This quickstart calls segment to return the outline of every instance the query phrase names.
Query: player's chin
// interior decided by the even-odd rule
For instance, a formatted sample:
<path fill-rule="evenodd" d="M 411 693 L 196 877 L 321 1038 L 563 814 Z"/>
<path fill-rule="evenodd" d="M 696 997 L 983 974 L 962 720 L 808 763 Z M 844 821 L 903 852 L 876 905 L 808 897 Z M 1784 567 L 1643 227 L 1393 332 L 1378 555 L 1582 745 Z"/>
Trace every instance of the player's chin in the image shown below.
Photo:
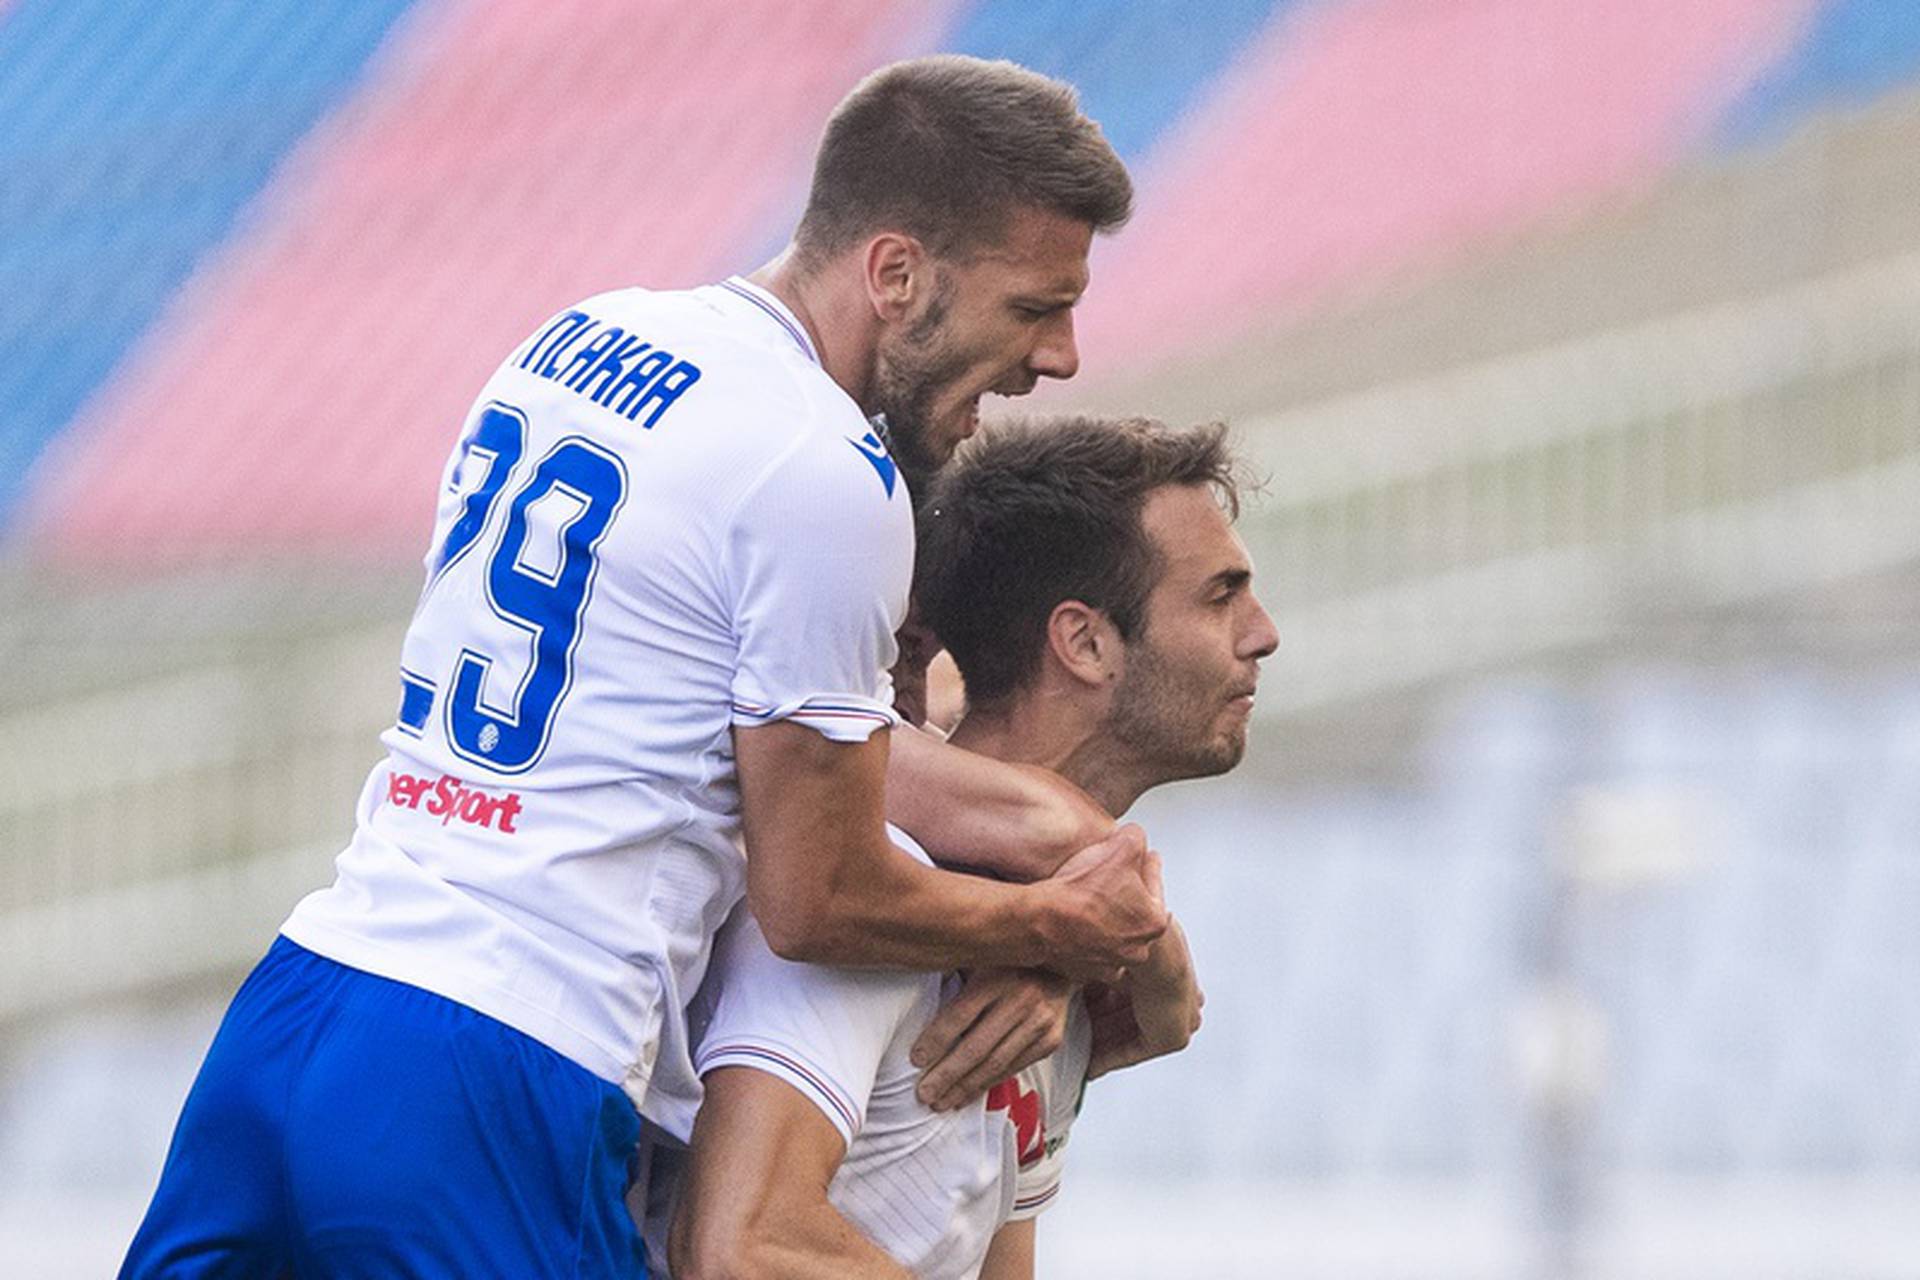
<path fill-rule="evenodd" d="M 1246 715 L 1232 715 L 1221 727 L 1214 741 L 1212 753 L 1220 772 L 1232 769 L 1243 759 L 1248 745 L 1249 723 Z"/>
<path fill-rule="evenodd" d="M 1228 772 L 1237 766 L 1244 756 L 1247 743 L 1245 730 L 1243 725 L 1236 729 L 1218 732 L 1187 754 L 1179 776 L 1187 778 L 1199 778 L 1216 776 Z"/>

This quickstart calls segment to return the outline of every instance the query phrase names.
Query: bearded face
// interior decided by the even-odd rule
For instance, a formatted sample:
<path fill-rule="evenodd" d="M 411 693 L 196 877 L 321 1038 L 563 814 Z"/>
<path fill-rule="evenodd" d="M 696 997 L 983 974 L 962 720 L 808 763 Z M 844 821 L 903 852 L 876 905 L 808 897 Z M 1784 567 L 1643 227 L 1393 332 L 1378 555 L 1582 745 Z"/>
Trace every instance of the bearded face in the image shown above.
<path fill-rule="evenodd" d="M 1125 748 L 1124 757 L 1141 763 L 1144 776 L 1160 781 L 1215 775 L 1235 767 L 1244 754 L 1260 663 L 1278 644 L 1272 621 L 1251 591 L 1251 562 L 1225 515 L 1204 486 L 1173 486 L 1155 492 L 1146 503 L 1141 520 L 1163 569 L 1149 596 L 1139 634 L 1124 644 L 1124 665 L 1108 708 L 1106 732 Z"/>
<path fill-rule="evenodd" d="M 1238 695 L 1233 680 L 1245 678 L 1239 665 L 1223 662 L 1196 662 L 1193 654 L 1170 654 L 1145 633 L 1127 647 L 1126 670 L 1116 688 L 1109 714 L 1109 731 L 1132 758 L 1154 764 L 1157 775 L 1168 780 L 1213 776 L 1232 770 L 1244 756 L 1249 718 L 1230 701 Z"/>
<path fill-rule="evenodd" d="M 885 330 L 877 341 L 872 379 L 862 407 L 885 418 L 894 457 L 912 483 L 937 471 L 978 427 L 983 395 L 1019 396 L 1031 391 L 1041 378 L 1071 378 L 1079 366 L 1071 310 L 1086 286 L 1091 226 L 1050 212 L 1026 208 L 1011 217 L 1000 243 L 974 249 L 967 256 L 928 260 L 932 287 L 918 314 Z"/>
<path fill-rule="evenodd" d="M 973 362 L 971 354 L 959 348 L 949 320 L 955 285 L 951 275 L 943 270 L 937 274 L 934 294 L 922 315 L 902 331 L 883 337 L 877 352 L 872 408 L 885 420 L 891 453 L 913 487 L 933 475 L 951 456 L 962 437 L 939 420 Z M 968 435 L 977 418 L 966 426 Z"/>

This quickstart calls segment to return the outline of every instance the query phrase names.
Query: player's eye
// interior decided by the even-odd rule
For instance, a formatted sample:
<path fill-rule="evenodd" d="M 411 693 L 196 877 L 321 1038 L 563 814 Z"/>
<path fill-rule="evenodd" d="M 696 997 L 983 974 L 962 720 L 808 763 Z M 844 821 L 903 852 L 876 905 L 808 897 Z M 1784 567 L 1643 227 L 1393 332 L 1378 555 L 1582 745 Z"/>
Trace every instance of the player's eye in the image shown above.
<path fill-rule="evenodd" d="M 1219 585 L 1209 599 L 1209 604 L 1218 607 L 1228 606 L 1236 602 L 1246 588 L 1246 582 L 1242 580 L 1229 582 Z"/>

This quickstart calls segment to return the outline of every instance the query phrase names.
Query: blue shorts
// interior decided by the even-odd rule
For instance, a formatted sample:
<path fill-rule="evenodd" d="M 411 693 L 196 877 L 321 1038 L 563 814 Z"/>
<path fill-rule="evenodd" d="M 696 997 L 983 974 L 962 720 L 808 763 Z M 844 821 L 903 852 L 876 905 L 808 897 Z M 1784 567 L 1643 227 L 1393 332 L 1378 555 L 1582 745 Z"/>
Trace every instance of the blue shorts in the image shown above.
<path fill-rule="evenodd" d="M 122 1277 L 551 1277 L 645 1279 L 643 1249 L 625 1203 L 642 1123 L 621 1090 L 520 1032 L 445 998 L 335 963 L 280 937 L 236 994 L 183 1108 L 155 1196 L 121 1272 Z"/>

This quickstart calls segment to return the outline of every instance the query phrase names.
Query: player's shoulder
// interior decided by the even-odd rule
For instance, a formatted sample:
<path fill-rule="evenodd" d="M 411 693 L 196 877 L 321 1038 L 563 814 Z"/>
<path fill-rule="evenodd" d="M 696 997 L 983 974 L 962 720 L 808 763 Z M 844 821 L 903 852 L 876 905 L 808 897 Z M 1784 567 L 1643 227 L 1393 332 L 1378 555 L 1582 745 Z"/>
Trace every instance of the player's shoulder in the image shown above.
<path fill-rule="evenodd" d="M 750 289 L 743 281 L 731 280 L 684 290 L 651 290 L 634 286 L 593 295 L 572 307 L 644 339 L 651 334 L 705 363 L 717 388 L 733 401 L 773 404 L 789 411 L 802 407 L 815 415 L 845 423 L 864 420 L 853 400 L 826 373 L 807 333 L 787 311 L 762 290 Z"/>
<path fill-rule="evenodd" d="M 716 416 L 745 429 L 734 447 L 753 448 L 753 424 L 763 424 L 770 440 L 795 423 L 825 420 L 849 429 L 865 421 L 853 401 L 822 369 L 798 323 L 753 294 L 715 285 L 671 292 L 630 287 L 595 294 L 560 310 L 543 322 L 507 357 L 502 374 L 526 387 L 563 389 L 577 408 L 583 399 L 652 431 L 671 407 L 675 421 Z"/>
<path fill-rule="evenodd" d="M 755 460 L 782 461 L 792 474 L 834 493 L 856 481 L 875 483 L 882 497 L 904 496 L 897 470 L 884 445 L 852 397 L 826 373 L 811 338 L 790 311 L 767 291 L 737 278 L 684 291 L 617 290 L 582 302 L 581 309 L 602 309 L 635 332 L 671 333 L 690 358 L 699 361 L 706 381 L 701 412 L 726 420 L 730 451 L 741 471 L 750 470 Z"/>
<path fill-rule="evenodd" d="M 774 295 L 738 279 L 687 290 L 616 289 L 587 297 L 550 317 L 510 355 L 488 394 L 516 403 L 554 404 L 566 420 L 601 423 L 616 442 L 646 440 L 705 476 L 700 485 L 717 510 L 732 512 L 758 494 L 784 519 L 798 503 L 815 522 L 867 524 L 885 507 L 908 508 L 904 482 L 885 445 L 852 398 L 826 373 L 806 331 Z"/>
<path fill-rule="evenodd" d="M 742 465 L 756 467 L 744 493 L 743 512 L 757 512 L 760 518 L 747 520 L 747 526 L 780 528 L 785 536 L 805 530 L 842 550 L 873 549 L 877 539 L 902 549 L 910 556 L 912 533 L 911 507 L 905 479 L 875 429 L 864 420 L 817 418 L 793 423 L 778 441 L 739 458 Z"/>

